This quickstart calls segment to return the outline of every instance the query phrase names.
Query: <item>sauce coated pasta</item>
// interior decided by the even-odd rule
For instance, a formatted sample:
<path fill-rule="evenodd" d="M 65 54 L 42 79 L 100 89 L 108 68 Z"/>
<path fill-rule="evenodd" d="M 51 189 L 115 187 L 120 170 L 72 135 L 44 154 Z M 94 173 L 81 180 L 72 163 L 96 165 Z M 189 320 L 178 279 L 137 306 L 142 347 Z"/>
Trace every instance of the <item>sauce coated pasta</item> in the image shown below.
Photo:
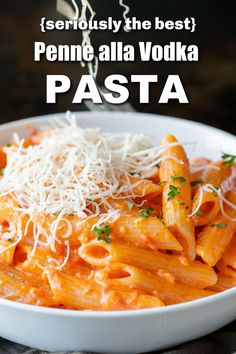
<path fill-rule="evenodd" d="M 189 162 L 183 145 L 174 136 L 166 134 L 158 147 L 153 146 L 142 134 L 114 134 L 102 133 L 97 129 L 80 129 L 73 118 L 67 123 L 58 122 L 54 127 L 31 131 L 28 138 L 22 140 L 15 136 L 12 142 L 0 148 L 0 297 L 28 304 L 64 309 L 87 310 L 125 310 L 167 306 L 206 297 L 236 285 L 236 156 L 224 152 L 216 162 L 202 158 Z"/>

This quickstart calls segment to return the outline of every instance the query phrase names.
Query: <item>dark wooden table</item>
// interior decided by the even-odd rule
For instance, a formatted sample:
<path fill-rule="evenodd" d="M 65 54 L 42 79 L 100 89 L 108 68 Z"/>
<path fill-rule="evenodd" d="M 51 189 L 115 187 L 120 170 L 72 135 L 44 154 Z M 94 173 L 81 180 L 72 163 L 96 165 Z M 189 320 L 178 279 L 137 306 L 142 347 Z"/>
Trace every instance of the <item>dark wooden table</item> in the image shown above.
<path fill-rule="evenodd" d="M 131 64 L 111 63 L 101 64 L 98 79 L 100 85 L 106 76 L 115 72 L 125 74 L 128 78 L 130 74 L 158 74 L 160 83 L 151 90 L 151 102 L 147 105 L 138 104 L 138 91 L 136 86 L 130 86 L 131 94 L 130 101 L 137 111 L 163 114 L 181 117 L 205 123 L 236 134 L 235 106 L 236 86 L 236 69 L 233 19 L 234 13 L 231 8 L 219 0 L 178 1 L 168 0 L 162 2 L 151 0 L 145 2 L 126 0 L 132 7 L 132 15 L 142 18 L 151 18 L 155 16 L 168 19 L 195 16 L 198 24 L 197 32 L 193 34 L 176 32 L 121 33 L 113 37 L 108 33 L 94 33 L 92 37 L 96 47 L 103 43 L 108 43 L 112 40 L 117 40 L 137 45 L 138 40 L 150 40 L 157 44 L 173 41 L 198 44 L 200 49 L 200 63 L 141 63 L 137 61 Z M 72 105 L 72 93 L 60 96 L 56 105 L 47 105 L 45 98 L 45 80 L 46 74 L 67 74 L 72 80 L 74 89 L 84 71 L 78 63 L 49 63 L 45 61 L 38 63 L 33 63 L 33 42 L 42 40 L 49 44 L 79 44 L 81 39 L 78 33 L 63 33 L 53 32 L 42 34 L 39 30 L 39 21 L 42 16 L 55 19 L 60 17 L 55 13 L 55 0 L 44 0 L 38 1 L 26 0 L 1 2 L 0 9 L 0 107 L 0 123 L 31 116 L 73 110 L 85 110 L 84 105 Z M 215 333 L 199 340 L 188 343 L 161 353 L 182 354 L 236 353 L 236 322 L 230 325 Z M 184 84 L 190 103 L 182 105 L 174 101 L 166 105 L 162 105 L 157 102 L 163 84 L 168 74 L 179 74 Z M 92 0 L 99 17 L 119 14 L 119 8 L 116 3 L 109 0 Z M 27 352 L 28 348 L 21 347 L 0 339 L 0 354 Z M 40 353 L 33 350 L 29 353 Z"/>

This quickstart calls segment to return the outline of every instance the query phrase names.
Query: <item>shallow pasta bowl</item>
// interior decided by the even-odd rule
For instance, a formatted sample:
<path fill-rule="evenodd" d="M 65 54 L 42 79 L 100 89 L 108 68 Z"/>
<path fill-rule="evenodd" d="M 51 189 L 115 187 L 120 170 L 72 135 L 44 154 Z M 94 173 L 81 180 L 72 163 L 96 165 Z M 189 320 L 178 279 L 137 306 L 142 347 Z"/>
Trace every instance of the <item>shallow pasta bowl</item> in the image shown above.
<path fill-rule="evenodd" d="M 101 312 L 77 311 L 43 308 L 21 304 L 2 299 L 0 299 L 0 336 L 28 346 L 51 351 L 90 351 L 104 353 L 142 353 L 175 345 L 207 334 L 223 326 L 236 318 L 236 287 L 222 293 L 187 303 L 154 309 L 127 311 Z M 154 144 L 158 144 L 165 133 L 173 133 L 181 142 L 198 143 L 186 145 L 188 156 L 205 156 L 218 159 L 221 151 L 236 153 L 236 140 L 234 136 L 216 129 L 196 123 L 179 119 L 147 114 L 102 112 L 98 113 L 87 112 L 75 114 L 81 127 L 101 127 L 102 130 L 112 132 L 127 132 L 142 133 L 150 137 Z M 27 126 L 32 125 L 36 127 L 48 125 L 52 118 L 65 116 L 59 114 L 42 117 L 38 117 L 5 124 L 0 127 L 0 144 L 4 144 L 11 140 L 13 132 L 17 132 L 21 136 L 27 136 Z"/>

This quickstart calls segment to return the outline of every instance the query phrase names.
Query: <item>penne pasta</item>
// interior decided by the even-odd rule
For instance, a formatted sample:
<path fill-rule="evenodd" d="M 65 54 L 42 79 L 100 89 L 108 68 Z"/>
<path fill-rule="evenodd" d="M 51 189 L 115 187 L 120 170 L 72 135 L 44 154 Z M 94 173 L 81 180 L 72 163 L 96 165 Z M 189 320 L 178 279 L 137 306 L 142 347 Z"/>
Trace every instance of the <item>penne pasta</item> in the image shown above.
<path fill-rule="evenodd" d="M 106 224 L 110 226 L 112 238 L 115 240 L 120 240 L 145 248 L 179 251 L 183 249 L 181 245 L 159 218 L 155 216 L 151 216 L 147 218 L 138 216 L 137 213 L 133 215 L 126 215 L 120 216 L 117 220 Z M 70 241 L 72 245 L 78 243 L 85 243 L 94 239 L 95 235 L 93 231 L 93 227 L 98 222 L 98 218 L 92 218 L 81 225 L 78 229 L 71 234 Z"/>
<path fill-rule="evenodd" d="M 213 223 L 206 226 L 203 230 L 198 236 L 197 244 L 196 249 L 197 255 L 199 255 L 208 265 L 213 267 L 219 260 L 223 254 L 231 240 L 236 229 L 236 222 L 225 216 L 219 213 Z M 227 205 L 225 208 L 225 213 L 229 216 L 236 218 L 236 211 Z M 231 202 L 236 202 L 236 194 L 230 192 L 227 199 Z"/>
<path fill-rule="evenodd" d="M 218 278 L 217 283 L 207 289 L 211 290 L 209 291 L 220 292 L 227 290 L 236 286 L 236 278 L 234 277 L 226 276 L 219 274 L 218 273 Z"/>
<path fill-rule="evenodd" d="M 142 197 L 150 195 L 155 196 L 159 195 L 162 191 L 162 188 L 160 184 L 153 183 L 151 180 L 146 179 L 142 179 L 138 177 L 135 177 L 129 176 L 129 183 L 131 184 L 132 188 L 132 193 L 133 193 L 135 197 Z M 127 183 L 127 181 L 124 182 Z"/>
<path fill-rule="evenodd" d="M 152 216 L 146 219 L 141 217 L 133 216 L 122 216 L 111 225 L 112 233 L 114 235 L 114 239 L 118 239 L 140 247 L 155 249 L 164 249 L 169 250 L 182 251 L 182 247 L 180 244 L 163 223 L 161 220 L 154 216 Z"/>
<path fill-rule="evenodd" d="M 52 290 L 55 299 L 58 304 L 62 304 L 70 309 L 90 309 L 94 310 L 103 309 L 109 309 L 113 304 L 120 308 L 121 306 L 119 299 L 114 292 L 107 292 L 98 284 L 91 280 L 86 280 L 75 277 L 71 275 L 61 273 L 57 271 L 47 271 L 46 275 Z"/>
<path fill-rule="evenodd" d="M 106 287 L 105 288 L 95 281 L 91 280 L 85 280 L 80 278 L 54 271 L 47 271 L 47 276 L 55 298 L 57 302 L 71 309 L 83 309 L 104 310 L 123 309 L 128 306 L 133 309 L 143 307 L 154 307 L 165 306 L 156 296 L 150 296 L 133 291 L 122 291 L 122 289 L 115 291 Z"/>
<path fill-rule="evenodd" d="M 0 238 L 0 264 L 9 265 L 13 264 L 14 255 L 16 247 L 16 245 L 12 244 L 14 242 L 10 239 L 5 239 L 1 240 Z"/>
<path fill-rule="evenodd" d="M 220 210 L 220 206 L 219 202 L 218 197 L 215 193 L 206 191 L 204 190 L 200 190 L 201 186 L 197 188 L 197 189 L 193 197 L 193 206 L 192 211 L 197 210 L 197 211 L 192 218 L 195 226 L 199 226 L 206 225 L 214 220 Z M 230 175 L 230 168 L 222 163 L 222 161 L 218 161 L 209 165 L 209 167 L 203 173 L 201 178 L 202 182 L 206 184 L 210 184 L 218 188 L 220 187 L 222 182 Z"/>
<path fill-rule="evenodd" d="M 79 251 L 80 257 L 93 266 L 102 267 L 106 266 L 110 263 L 115 262 L 121 262 L 148 270 L 156 274 L 160 269 L 164 269 L 171 273 L 179 281 L 196 287 L 203 288 L 215 284 L 217 280 L 217 277 L 213 269 L 206 265 L 198 261 L 189 261 L 185 258 L 177 255 L 169 255 L 157 251 L 147 250 L 124 244 L 112 242 L 111 244 L 106 244 L 105 242 L 97 241 L 92 241 L 89 243 L 85 244 L 80 247 Z"/>
<path fill-rule="evenodd" d="M 235 277 L 236 279 L 236 235 L 234 235 L 231 240 L 231 241 L 216 266 L 220 274 L 227 277 Z"/>
<path fill-rule="evenodd" d="M 151 273 L 145 270 L 125 264 L 115 263 L 95 272 L 95 279 L 105 285 L 106 283 L 110 288 L 118 289 L 123 286 L 132 289 L 138 289 L 157 296 L 167 305 L 181 303 L 208 296 L 213 295 L 214 292 L 194 287 L 178 282 L 171 282 L 160 276 Z"/>
<path fill-rule="evenodd" d="M 169 146 L 164 152 L 163 156 L 165 159 L 161 162 L 160 171 L 160 180 L 163 185 L 162 203 L 163 205 L 163 217 L 166 225 L 179 241 L 183 247 L 186 255 L 192 260 L 195 258 L 195 244 L 194 229 L 192 221 L 188 216 L 189 210 L 191 210 L 191 192 L 190 181 L 189 164 L 183 148 L 181 145 Z M 177 143 L 177 140 L 172 135 L 166 135 L 162 142 L 163 146 L 170 144 Z"/>
<path fill-rule="evenodd" d="M 40 289 L 39 285 L 43 283 L 39 281 L 36 287 L 36 282 L 29 280 L 30 276 L 24 273 L 16 271 L 14 268 L 4 267 L 0 266 L 0 296 L 6 299 L 40 306 L 51 306 L 55 304 L 52 298 L 48 289 Z"/>

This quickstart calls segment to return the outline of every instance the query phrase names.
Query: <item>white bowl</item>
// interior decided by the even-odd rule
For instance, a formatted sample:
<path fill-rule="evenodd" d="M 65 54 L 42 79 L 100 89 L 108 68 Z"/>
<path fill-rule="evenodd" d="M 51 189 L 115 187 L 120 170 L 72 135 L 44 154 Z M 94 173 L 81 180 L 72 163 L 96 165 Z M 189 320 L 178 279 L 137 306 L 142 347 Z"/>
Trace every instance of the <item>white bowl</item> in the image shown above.
<path fill-rule="evenodd" d="M 208 334 L 236 319 L 236 287 L 222 293 L 187 303 L 160 308 L 130 311 L 100 312 L 85 312 L 35 307 L 0 299 L 0 336 L 31 347 L 52 351 L 89 351 L 107 353 L 142 353 L 172 346 Z M 236 153 L 236 141 L 235 137 L 225 132 L 193 122 L 180 119 L 147 114 L 102 112 L 98 113 L 84 112 L 77 114 L 79 124 L 83 127 L 99 127 L 103 130 L 113 132 L 121 132 L 128 131 L 142 133 L 150 136 L 157 145 L 163 135 L 168 132 L 174 134 L 182 141 L 194 141 L 198 143 L 193 151 L 190 145 L 187 152 L 192 156 L 207 156 L 211 158 L 218 158 L 221 151 Z M 59 115 L 51 115 L 49 116 L 32 118 L 6 124 L 0 127 L 0 142 L 5 143 L 10 141 L 13 132 L 17 132 L 22 136 L 27 134 L 25 127 L 32 124 L 38 126 L 44 125 L 52 118 Z"/>

